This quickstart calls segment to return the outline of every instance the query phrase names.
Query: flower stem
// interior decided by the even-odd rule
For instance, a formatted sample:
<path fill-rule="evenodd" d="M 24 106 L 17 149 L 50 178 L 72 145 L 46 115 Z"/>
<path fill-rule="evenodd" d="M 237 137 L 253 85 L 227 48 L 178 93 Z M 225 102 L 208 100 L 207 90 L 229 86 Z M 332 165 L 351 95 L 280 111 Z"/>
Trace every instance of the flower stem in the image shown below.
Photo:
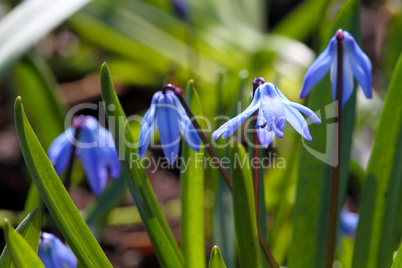
<path fill-rule="evenodd" d="M 333 264 L 335 247 L 335 243 L 337 223 L 337 210 L 339 190 L 340 159 L 341 153 L 341 134 L 342 112 L 343 67 L 343 34 L 342 30 L 338 30 L 336 34 L 337 44 L 337 73 L 336 96 L 337 108 L 338 115 L 335 119 L 335 124 L 337 125 L 337 129 L 335 134 L 334 151 L 334 155 L 337 161 L 337 165 L 332 168 L 331 189 L 330 205 L 328 229 L 327 242 L 326 263 L 325 268 L 332 268 Z"/>
<path fill-rule="evenodd" d="M 209 154 L 215 159 L 216 159 L 219 170 L 226 183 L 231 191 L 231 179 L 229 174 L 225 168 L 224 168 L 218 155 L 212 146 L 202 129 L 195 118 L 190 108 L 182 94 L 182 90 L 179 88 L 175 88 L 174 92 L 177 97 L 184 108 L 192 123 L 200 137 L 206 147 Z M 258 229 L 258 235 L 260 244 L 263 251 L 268 261 L 272 268 L 279 268 L 279 266 L 275 260 L 270 250 L 264 237 L 259 228 Z"/>
<path fill-rule="evenodd" d="M 258 227 L 259 211 L 259 171 L 260 173 L 259 167 L 255 167 L 254 163 L 252 166 L 251 164 L 252 170 L 253 183 L 255 204 L 256 218 L 257 225 Z M 257 122 L 258 110 L 254 112 L 252 127 L 253 131 L 253 136 L 252 161 L 260 156 L 259 153 L 259 144 L 257 135 L 257 131 L 255 130 L 256 122 Z M 261 77 L 257 78 L 255 78 L 252 83 L 253 85 L 253 97 L 254 97 L 256 89 L 260 86 L 258 85 L 265 83 L 265 80 Z"/>
<path fill-rule="evenodd" d="M 71 185 L 71 177 L 73 168 L 74 160 L 76 149 L 76 145 L 81 129 L 80 127 L 76 127 L 75 130 L 74 141 L 72 146 L 71 153 L 69 161 L 65 175 L 64 184 L 65 187 L 67 192 Z"/>

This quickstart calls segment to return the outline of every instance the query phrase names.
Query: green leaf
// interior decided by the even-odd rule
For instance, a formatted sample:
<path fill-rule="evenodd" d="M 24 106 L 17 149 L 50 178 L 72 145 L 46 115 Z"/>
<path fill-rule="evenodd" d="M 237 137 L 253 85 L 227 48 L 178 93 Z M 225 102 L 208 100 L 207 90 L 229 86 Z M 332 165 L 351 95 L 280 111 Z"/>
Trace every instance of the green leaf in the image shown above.
<path fill-rule="evenodd" d="M 218 246 L 214 246 L 212 249 L 209 262 L 209 268 L 226 268 L 226 266 L 223 260 L 219 249 Z"/>
<path fill-rule="evenodd" d="M 88 0 L 82 0 L 60 1 L 47 0 L 43 1 L 23 1 L 0 20 L 0 40 L 2 40 L 0 47 L 0 79 L 13 62 L 17 59 L 32 46 L 66 19 L 90 1 Z"/>
<path fill-rule="evenodd" d="M 321 125 L 309 125 L 312 141 L 303 140 L 303 144 L 300 156 L 299 175 L 293 218 L 293 233 L 289 256 L 289 267 L 323 267 L 325 263 L 329 209 L 331 166 L 323 161 L 331 162 L 333 154 L 333 142 L 335 129 L 332 124 L 335 105 L 332 98 L 330 80 L 327 74 L 312 90 L 308 99 L 307 106 L 314 111 L 320 110 L 321 118 L 323 122 Z M 349 167 L 350 151 L 355 117 L 356 83 L 354 92 L 342 111 L 341 150 L 340 176 L 338 202 L 338 215 L 343 204 Z M 343 4 L 332 25 L 328 30 L 326 42 L 322 43 L 322 51 L 327 45 L 329 40 L 339 28 L 346 30 L 352 34 L 356 40 L 360 40 L 360 4 L 358 0 L 347 0 Z M 313 153 L 321 154 L 316 157 Z"/>
<path fill-rule="evenodd" d="M 65 115 L 67 110 L 66 106 L 62 103 L 61 98 L 57 93 L 57 83 L 49 68 L 41 57 L 38 54 L 30 52 L 18 62 L 17 62 L 12 70 L 15 91 L 24 99 L 24 107 L 27 112 L 29 120 L 35 129 L 39 138 L 42 143 L 44 148 L 47 148 L 54 139 L 64 131 L 64 123 Z"/>
<path fill-rule="evenodd" d="M 37 254 L 37 248 L 34 250 L 30 245 L 10 224 L 8 220 L 4 220 L 4 226 L 5 238 L 8 248 L 10 254 L 13 262 L 17 268 L 30 268 L 35 267 L 39 268 L 44 267 Z M 39 244 L 39 235 L 37 238 Z"/>
<path fill-rule="evenodd" d="M 402 242 L 399 248 L 398 252 L 392 265 L 391 268 L 398 268 L 402 267 Z"/>
<path fill-rule="evenodd" d="M 205 220 L 204 211 L 204 167 L 203 163 L 204 159 L 203 148 L 198 152 L 192 150 L 183 138 L 182 145 L 182 154 L 183 162 L 189 162 L 185 165 L 182 165 L 181 174 L 181 188 L 182 208 L 181 231 L 181 243 L 186 265 L 188 267 L 205 267 L 205 229 L 204 224 Z M 196 90 L 194 87 L 194 81 L 190 80 L 187 85 L 186 99 L 195 117 L 202 117 L 202 113 L 201 104 Z"/>
<path fill-rule="evenodd" d="M 237 243 L 237 250 L 239 259 L 240 267 L 261 267 L 260 252 L 260 247 L 258 239 L 258 235 L 255 210 L 253 187 L 250 164 L 244 147 L 235 140 L 232 140 L 230 149 L 232 188 L 234 214 L 235 232 Z"/>
<path fill-rule="evenodd" d="M 44 148 L 47 148 L 54 139 L 64 131 L 64 115 L 67 109 L 57 94 L 57 84 L 50 70 L 42 58 L 34 52 L 30 52 L 18 62 L 17 62 L 12 70 L 13 88 L 25 101 L 25 108 L 29 116 L 30 121 L 37 132 L 38 136 L 42 143 Z M 25 203 L 24 212 L 26 215 L 37 207 L 42 208 L 43 204 L 40 196 L 34 184 L 32 183 Z"/>
<path fill-rule="evenodd" d="M 392 255 L 397 245 L 398 237 L 398 212 L 402 205 L 399 201 L 400 199 L 400 190 L 402 186 L 402 167 L 400 163 L 402 162 L 402 107 L 399 102 L 402 98 L 402 91 L 399 89 L 402 82 L 402 53 L 398 61 L 390 83 L 376 134 L 369 164 L 366 173 L 366 178 L 363 192 L 359 224 L 356 235 L 356 245 L 353 263 L 353 267 L 390 267 L 392 260 Z"/>
<path fill-rule="evenodd" d="M 23 109 L 22 101 L 20 97 L 16 99 L 14 112 L 17 135 L 24 158 L 33 180 L 42 198 L 58 227 L 79 261 L 79 262 L 88 267 L 111 267 L 111 265 L 98 243 L 83 220 L 52 166 L 27 119 Z"/>
<path fill-rule="evenodd" d="M 131 130 L 126 117 L 115 92 L 106 62 L 101 69 L 101 83 L 102 97 L 108 117 L 109 123 L 112 125 L 110 120 L 114 120 L 114 128 L 110 130 L 114 138 L 118 154 L 121 160 L 124 176 L 134 199 L 159 261 L 162 267 L 182 267 L 184 260 L 183 256 L 168 225 L 159 205 L 145 172 L 138 164 L 138 152 L 137 148 L 132 146 L 135 142 L 133 138 Z"/>
<path fill-rule="evenodd" d="M 16 229 L 17 232 L 21 234 L 21 235 L 33 250 L 36 252 L 38 251 L 41 226 L 42 217 L 41 213 L 39 209 L 35 209 L 20 223 Z M 9 250 L 7 244 L 4 248 L 2 253 L 0 257 L 0 267 L 5 268 L 11 268 L 15 267 L 12 261 Z"/>

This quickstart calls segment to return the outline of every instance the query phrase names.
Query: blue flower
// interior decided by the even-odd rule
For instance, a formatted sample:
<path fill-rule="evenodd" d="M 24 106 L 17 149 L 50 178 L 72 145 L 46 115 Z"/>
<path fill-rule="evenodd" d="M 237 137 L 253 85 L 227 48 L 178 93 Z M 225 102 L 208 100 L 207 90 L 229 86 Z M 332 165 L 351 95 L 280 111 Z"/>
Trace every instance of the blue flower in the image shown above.
<path fill-rule="evenodd" d="M 111 133 L 106 129 L 98 124 L 100 123 L 92 116 L 80 116 L 73 119 L 73 125 L 53 141 L 49 148 L 48 153 L 49 159 L 53 164 L 56 171 L 59 176 L 69 163 L 76 132 L 78 129 L 79 133 L 77 140 L 75 157 L 80 157 L 87 179 L 92 190 L 96 195 L 100 195 L 103 191 L 106 185 L 109 172 L 113 179 L 117 179 L 120 175 L 121 171 L 121 167 Z"/>
<path fill-rule="evenodd" d="M 161 144 L 163 151 L 169 165 L 172 165 L 175 161 L 179 152 L 180 144 L 180 134 L 182 135 L 191 149 L 198 152 L 200 148 L 200 144 L 201 140 L 192 123 L 176 95 L 171 91 L 157 91 L 154 95 L 149 109 L 144 116 L 141 123 L 140 134 L 138 142 L 139 157 L 142 158 L 145 154 L 154 132 L 158 127 Z"/>
<path fill-rule="evenodd" d="M 358 223 L 359 219 L 359 215 L 357 213 L 351 212 L 348 208 L 346 204 L 342 209 L 340 215 L 340 228 L 341 232 L 348 236 L 354 236 Z"/>
<path fill-rule="evenodd" d="M 303 112 L 311 118 L 316 124 L 320 124 L 321 121 L 312 110 L 300 104 L 289 101 L 273 83 L 264 83 L 257 88 L 255 92 L 254 97 L 250 105 L 240 114 L 227 122 L 218 129 L 212 134 L 212 139 L 215 140 L 222 134 L 222 138 L 230 137 L 244 120 L 258 110 L 256 126 L 258 138 L 261 144 L 264 148 L 268 148 L 269 145 L 273 140 L 275 136 L 283 139 L 284 133 L 284 128 L 287 120 L 292 125 L 295 130 L 308 140 L 312 140 L 306 121 L 299 111 Z"/>
<path fill-rule="evenodd" d="M 66 267 L 71 268 L 75 268 L 77 265 L 77 260 L 75 256 L 68 247 L 64 244 L 56 237 L 52 234 L 43 232 L 42 231 L 39 243 L 39 248 L 38 255 L 42 262 L 46 268 L 64 268 Z"/>
<path fill-rule="evenodd" d="M 336 99 L 337 67 L 337 43 L 336 36 L 342 39 L 343 49 L 343 75 L 342 108 L 350 97 L 353 91 L 354 82 L 352 77 L 354 76 L 361 87 L 367 99 L 372 97 L 372 91 L 371 82 L 372 78 L 371 74 L 372 66 L 368 57 L 360 48 L 353 37 L 346 31 L 338 30 L 337 34 L 332 38 L 326 48 L 313 63 L 308 70 L 304 78 L 302 89 L 300 93 L 300 98 L 305 98 L 309 93 L 313 86 L 319 82 L 330 69 L 330 77 L 332 89 L 332 93 L 334 100 Z"/>

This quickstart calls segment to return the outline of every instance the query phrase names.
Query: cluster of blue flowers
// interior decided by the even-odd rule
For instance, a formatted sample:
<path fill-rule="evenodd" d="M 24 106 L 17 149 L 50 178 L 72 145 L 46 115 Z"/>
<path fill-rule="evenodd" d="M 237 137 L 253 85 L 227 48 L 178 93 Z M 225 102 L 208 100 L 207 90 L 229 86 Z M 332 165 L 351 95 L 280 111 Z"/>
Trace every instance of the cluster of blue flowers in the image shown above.
<path fill-rule="evenodd" d="M 116 152 L 111 133 L 99 124 L 95 118 L 90 116 L 79 116 L 74 119 L 71 127 L 54 140 L 48 151 L 48 155 L 59 175 L 65 170 L 72 160 L 72 152 L 81 159 L 90 186 L 93 192 L 98 195 L 102 193 L 107 183 L 108 175 L 115 179 L 120 176 L 121 168 L 118 156 Z M 322 122 L 312 110 L 300 104 L 291 101 L 272 83 L 263 82 L 255 91 L 251 104 L 239 115 L 228 121 L 212 133 L 212 139 L 216 140 L 221 135 L 223 139 L 231 136 L 242 123 L 253 114 L 257 113 L 256 123 L 255 127 L 259 141 L 266 149 L 276 136 L 280 138 L 284 138 L 284 128 L 287 121 L 305 140 L 312 140 L 306 120 L 301 113 L 303 113 L 312 119 L 314 123 L 318 124 Z M 175 89 L 170 85 L 166 85 L 163 91 L 159 91 L 154 94 L 150 107 L 142 120 L 138 144 L 139 156 L 144 157 L 154 132 L 158 129 L 163 152 L 169 164 L 173 164 L 178 156 L 180 147 L 180 134 L 194 151 L 200 151 L 201 139 L 189 116 L 176 95 L 181 94 L 181 90 L 173 92 L 165 89 Z M 341 40 L 343 49 L 342 92 L 342 107 L 349 99 L 353 91 L 354 84 L 353 77 L 357 80 L 367 98 L 372 98 L 371 77 L 371 62 L 357 44 L 355 40 L 348 32 L 339 30 L 329 43 L 326 49 L 315 61 L 308 70 L 305 76 L 300 94 L 301 99 L 306 97 L 312 89 L 325 75 L 330 70 L 330 77 L 334 101 L 336 100 L 337 76 L 337 41 Z M 40 242 L 39 255 L 46 267 L 75 267 L 77 262 L 70 250 L 58 239 L 52 234 L 42 233 Z M 341 227 L 344 232 L 349 235 L 353 234 L 358 219 L 356 215 L 344 209 L 341 214 Z"/>
<path fill-rule="evenodd" d="M 74 119 L 73 126 L 69 128 L 52 143 L 48 152 L 49 158 L 53 162 L 56 172 L 60 175 L 67 166 L 71 155 L 75 133 L 79 129 L 80 133 L 77 140 L 84 146 L 77 146 L 76 155 L 82 160 L 85 172 L 93 192 L 98 195 L 102 193 L 106 185 L 108 175 L 115 179 L 119 177 L 121 169 L 111 134 L 98 123 L 96 119 L 90 116 L 81 116 Z M 301 112 L 310 117 L 317 125 L 322 122 L 313 111 L 302 105 L 291 101 L 272 83 L 262 83 L 256 90 L 251 104 L 240 114 L 227 122 L 211 134 L 214 141 L 220 136 L 224 138 L 231 136 L 244 121 L 256 111 L 258 112 L 255 128 L 261 145 L 266 149 L 276 136 L 283 139 L 286 120 L 305 140 L 312 140 L 307 123 Z M 158 129 L 163 152 L 169 164 L 173 164 L 178 156 L 180 147 L 180 135 L 182 135 L 190 147 L 199 152 L 201 139 L 189 117 L 175 93 L 165 89 L 174 86 L 166 85 L 163 91 L 159 91 L 154 94 L 150 107 L 142 120 L 138 144 L 139 156 L 144 157 L 154 132 Z M 337 67 L 337 39 L 342 39 L 343 55 L 343 70 L 342 74 L 343 82 L 342 106 L 347 102 L 353 91 L 353 76 L 356 78 L 367 98 L 372 98 L 371 77 L 371 62 L 348 32 L 339 30 L 329 42 L 328 46 L 309 68 L 305 76 L 300 94 L 301 99 L 306 97 L 313 87 L 331 70 L 330 78 L 334 100 L 336 99 Z M 99 147 L 99 140 L 107 141 L 107 146 Z M 88 144 L 98 144 L 94 146 L 88 146 Z"/>

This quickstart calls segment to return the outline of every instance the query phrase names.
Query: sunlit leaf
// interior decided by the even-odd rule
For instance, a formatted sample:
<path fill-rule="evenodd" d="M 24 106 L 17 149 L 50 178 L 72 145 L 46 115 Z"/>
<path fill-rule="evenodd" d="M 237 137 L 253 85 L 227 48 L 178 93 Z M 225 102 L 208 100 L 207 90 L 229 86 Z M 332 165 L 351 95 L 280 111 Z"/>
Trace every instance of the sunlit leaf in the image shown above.
<path fill-rule="evenodd" d="M 61 232 L 76 256 L 81 263 L 89 267 L 111 267 L 111 265 L 101 248 L 80 215 L 48 158 L 31 127 L 25 115 L 22 104 L 21 97 L 16 99 L 14 112 L 17 134 L 20 145 L 26 164 L 34 182 L 45 204 Z"/>

